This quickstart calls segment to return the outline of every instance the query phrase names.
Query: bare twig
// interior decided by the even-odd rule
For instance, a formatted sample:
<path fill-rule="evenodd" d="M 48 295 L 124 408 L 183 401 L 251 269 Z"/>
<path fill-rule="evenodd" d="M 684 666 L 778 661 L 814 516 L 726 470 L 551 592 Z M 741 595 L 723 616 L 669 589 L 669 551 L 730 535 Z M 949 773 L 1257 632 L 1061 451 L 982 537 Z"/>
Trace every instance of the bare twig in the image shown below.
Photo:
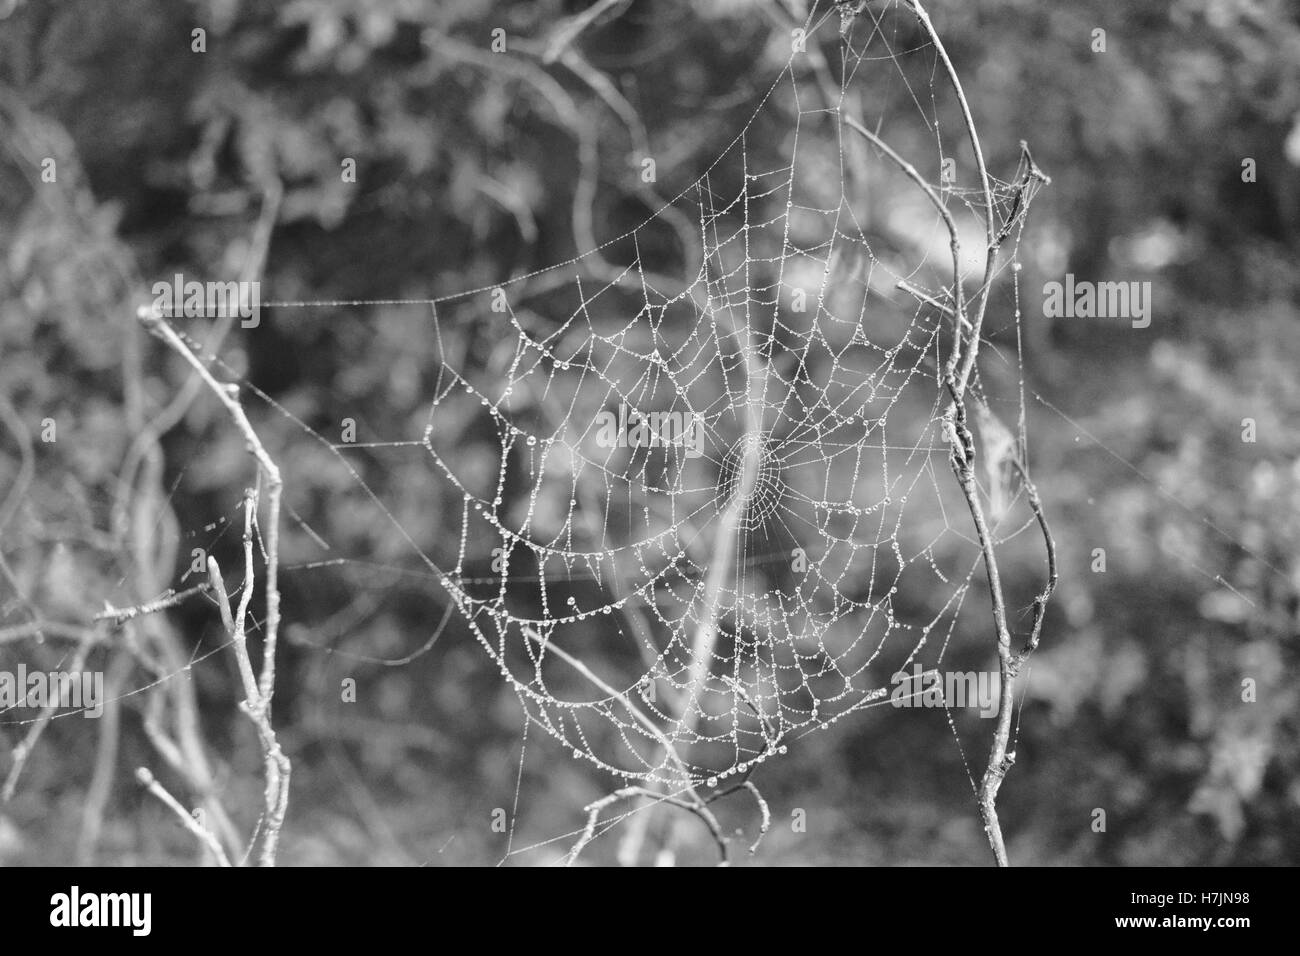
<path fill-rule="evenodd" d="M 89 640 L 93 643 L 98 641 L 99 637 L 92 629 L 82 625 L 58 621 L 36 620 L 22 624 L 0 629 L 0 644 L 8 643 L 36 637 L 52 637 L 66 640 L 81 641 Z"/>
<path fill-rule="evenodd" d="M 124 376 L 130 406 L 133 411 L 131 426 L 135 436 L 119 470 L 116 497 L 112 514 L 112 527 L 116 535 L 125 536 L 130 501 L 140 467 L 149 457 L 158 455 L 160 438 L 180 422 L 204 386 L 202 380 L 193 376 L 188 377 L 168 406 L 147 422 L 143 419 L 138 392 L 139 371 L 138 346 L 133 335 L 128 341 L 128 353 L 133 359 Z M 239 277 L 241 286 L 258 279 L 264 268 L 271 238 L 283 199 L 283 186 L 278 179 L 272 179 L 264 185 L 260 215 L 251 234 L 247 253 Z M 207 349 L 216 352 L 232 328 L 237 314 L 232 310 L 217 318 L 207 339 Z"/>
<path fill-rule="evenodd" d="M 954 301 L 953 314 L 961 317 L 961 324 L 970 329 L 970 324 L 965 316 L 961 271 L 960 239 L 955 220 L 944 201 L 913 165 L 879 137 L 852 117 L 845 115 L 844 123 L 865 138 L 897 165 L 923 192 L 942 218 L 949 234 L 953 271 L 953 289 Z M 959 351 L 960 332 L 959 328 L 954 331 L 955 338 L 954 355 Z"/>
<path fill-rule="evenodd" d="M 653 721 L 624 694 L 605 682 L 580 660 L 543 638 L 530 628 L 524 628 L 524 634 L 541 648 L 563 660 L 600 690 L 618 700 L 641 726 L 655 739 L 667 759 L 673 763 L 684 782 L 682 792 L 686 798 L 666 795 L 644 787 L 622 788 L 588 806 L 588 825 L 583 837 L 568 854 L 570 866 L 594 836 L 594 826 L 601 810 L 620 799 L 639 796 L 688 810 L 704 821 L 719 844 L 722 861 L 726 860 L 726 845 L 716 820 L 706 806 L 713 798 L 706 800 L 700 797 L 690 782 L 690 772 L 678 754 L 673 743 Z"/>
<path fill-rule="evenodd" d="M 920 0 L 905 0 L 913 10 L 945 69 L 959 106 L 975 160 L 982 193 L 987 243 L 984 278 L 977 299 L 972 326 L 956 377 L 956 392 L 958 396 L 964 394 L 978 354 L 983 323 L 996 266 L 999 246 L 995 237 L 994 206 L 988 171 L 971 109 L 959 77 L 945 46 Z M 949 364 L 950 369 L 957 370 L 957 353 L 953 352 Z M 962 312 L 960 299 L 957 312 Z"/>
<path fill-rule="evenodd" d="M 16 476 L 0 507 L 0 533 L 16 512 L 21 501 L 35 474 L 35 459 L 34 448 L 29 430 L 21 417 L 4 394 L 0 393 L 0 420 L 11 433 L 18 445 L 20 454 L 20 465 Z"/>
<path fill-rule="evenodd" d="M 745 359 L 747 399 L 744 418 L 745 430 L 738 445 L 743 455 L 737 487 L 731 500 L 722 509 L 718 528 L 714 538 L 703 591 L 702 608 L 693 637 L 685 690 L 680 700 L 678 719 L 686 733 L 693 733 L 704 712 L 700 698 L 706 689 L 717 640 L 723 590 L 726 579 L 734 570 L 733 560 L 736 536 L 742 527 L 758 477 L 765 451 L 763 444 L 762 398 L 767 370 L 756 358 L 758 351 L 749 339 L 748 330 L 740 329 L 732 318 L 729 329 Z M 673 825 L 663 846 L 669 851 L 673 849 L 680 829 Z M 631 833 L 639 843 L 648 823 Z M 766 739 L 767 724 L 752 703 L 765 730 Z M 630 859 L 635 855 L 630 848 L 623 855 Z"/>
<path fill-rule="evenodd" d="M 909 294 L 922 303 L 930 306 L 952 319 L 955 314 L 951 306 L 941 302 L 905 280 L 899 280 L 896 284 L 896 288 Z M 968 330 L 972 327 L 969 321 L 963 314 L 960 318 L 961 327 Z"/>
<path fill-rule="evenodd" d="M 531 628 L 524 628 L 524 634 L 546 652 L 552 653 L 568 664 L 600 690 L 619 701 L 633 717 L 657 742 L 664 750 L 666 756 L 678 769 L 685 779 L 689 781 L 689 772 L 672 743 L 653 721 L 623 693 L 614 688 L 597 675 L 583 662 L 553 643 L 544 639 Z M 691 793 L 699 805 L 703 803 L 689 786 L 686 792 Z"/>
<path fill-rule="evenodd" d="M 1022 212 L 1034 181 L 1048 182 L 1022 142 L 1022 159 L 1027 169 L 1006 223 L 996 224 L 990 179 L 970 106 L 953 63 L 926 10 L 918 0 L 905 0 L 934 48 L 955 94 L 975 159 L 981 189 L 986 240 L 984 279 L 974 301 L 973 318 L 969 318 L 964 303 L 961 275 L 961 247 L 955 220 L 937 192 L 908 161 L 852 117 L 845 116 L 844 122 L 879 149 L 907 175 L 937 209 L 948 230 L 953 264 L 952 307 L 901 281 L 897 287 L 954 319 L 954 337 L 943 378 L 951 399 L 944 418 L 951 440 L 950 464 L 964 496 L 975 527 L 990 592 L 1001 681 L 1001 704 L 985 772 L 977 788 L 977 802 L 996 862 L 1003 867 L 1008 861 L 995 802 L 1002 782 L 1016 757 L 1009 749 L 1015 680 L 1022 663 L 1037 645 L 1048 601 L 1056 582 L 1055 548 L 1037 493 L 1020 462 L 1016 463 L 1047 547 L 1049 569 L 1048 582 L 1034 602 L 1034 619 L 1029 640 L 1022 651 L 1013 654 L 1004 593 L 993 537 L 980 500 L 975 474 L 975 444 L 968 426 L 965 396 L 977 359 L 983 324 L 1000 247 Z"/>
<path fill-rule="evenodd" d="M 257 730 L 264 758 L 265 790 L 260 865 L 274 866 L 279 837 L 287 810 L 291 764 L 279 745 L 271 721 L 271 702 L 274 689 L 276 641 L 280 617 L 278 581 L 280 508 L 283 483 L 280 471 L 253 428 L 239 400 L 238 386 L 220 383 L 175 330 L 162 317 L 147 309 L 138 313 L 142 323 L 183 358 L 226 409 L 259 466 L 259 478 L 268 490 L 268 523 L 263 531 L 266 575 L 263 653 L 260 677 L 256 677 L 247 653 L 246 623 L 254 585 L 253 525 L 258 505 L 256 490 L 246 493 L 244 538 L 245 578 L 237 615 L 232 612 L 218 565 L 210 556 L 208 566 L 212 587 L 216 590 L 223 623 L 232 639 L 246 697 L 240 706 Z"/>
<path fill-rule="evenodd" d="M 748 778 L 752 772 L 753 764 L 744 774 L 744 779 L 732 786 L 714 793 L 704 802 L 710 804 L 741 790 L 746 790 L 753 795 L 761 815 L 759 835 L 749 848 L 750 855 L 755 854 L 764 837 L 771 827 L 771 819 L 770 808 L 758 787 Z"/>
<path fill-rule="evenodd" d="M 136 770 L 137 781 L 173 812 L 182 823 L 213 855 L 218 864 L 223 867 L 231 867 L 230 860 L 216 837 L 175 799 L 155 778 L 147 768 L 141 767 Z"/>
<path fill-rule="evenodd" d="M 238 385 L 220 383 L 167 322 L 149 309 L 138 313 L 142 323 L 176 351 L 194 370 L 226 409 L 259 465 L 268 490 L 269 521 L 265 534 L 267 558 L 266 613 L 262 667 L 259 683 L 259 692 L 265 706 L 269 708 L 274 687 L 275 655 L 280 616 L 278 583 L 280 510 L 283 481 L 278 467 L 269 455 L 251 424 L 238 398 Z"/>
<path fill-rule="evenodd" d="M 1051 179 L 1036 166 L 1026 140 L 1020 142 L 1021 152 L 1021 160 L 1026 168 L 1025 174 L 1017 185 L 1011 207 L 995 240 L 996 244 L 1000 246 L 1013 232 L 1017 224 L 1023 217 L 1028 207 L 1028 199 L 1033 191 L 1035 184 L 1042 185 L 1050 184 Z"/>
<path fill-rule="evenodd" d="M 566 858 L 568 865 L 572 865 L 584 848 L 594 839 L 596 826 L 602 811 L 620 800 L 635 797 L 644 797 L 657 803 L 665 803 L 687 811 L 698 817 L 708 829 L 720 853 L 720 863 L 725 864 L 728 858 L 726 841 L 716 817 L 702 804 L 696 804 L 669 794 L 658 793 L 640 786 L 623 787 L 585 807 L 588 817 L 583 833 Z"/>
<path fill-rule="evenodd" d="M 12 798 L 22 772 L 36 744 L 51 720 L 59 704 L 57 695 L 52 695 L 30 727 L 23 740 L 13 750 L 13 762 L 0 790 L 0 803 L 8 802 Z M 83 670 L 90 650 L 94 643 L 93 638 L 89 636 L 81 641 L 69 668 L 72 673 L 77 673 Z"/>
<path fill-rule="evenodd" d="M 1043 536 L 1048 566 L 1048 574 L 1042 590 L 1035 598 L 1033 604 L 1033 617 L 1030 636 L 1013 661 L 1013 672 L 1017 673 L 1027 657 L 1037 649 L 1047 605 L 1059 580 L 1055 541 L 1044 513 L 1038 492 L 1019 457 L 1014 457 L 1011 462 L 1019 475 L 1032 511 Z"/>
<path fill-rule="evenodd" d="M 590 7 L 560 23 L 554 30 L 542 58 L 544 63 L 550 64 L 561 56 L 583 31 L 609 10 L 622 4 L 627 4 L 631 0 L 597 0 Z"/>
<path fill-rule="evenodd" d="M 124 650 L 114 649 L 105 679 L 104 710 L 98 726 L 98 739 L 94 767 L 82 810 L 82 819 L 77 848 L 77 861 L 80 866 L 94 865 L 105 813 L 112 795 L 121 735 L 122 688 L 134 665 L 132 656 Z"/>
<path fill-rule="evenodd" d="M 210 586 L 206 582 L 179 592 L 170 592 L 151 602 L 122 609 L 110 607 L 94 616 L 94 622 L 109 621 L 116 626 L 140 616 L 154 613 L 180 604 L 196 594 L 206 593 Z"/>
<path fill-rule="evenodd" d="M 1008 628 L 1005 600 L 994 541 L 980 501 L 974 468 L 975 452 L 974 440 L 965 421 L 965 405 L 954 391 L 952 424 L 956 439 L 952 444 L 949 461 L 966 500 L 976 531 L 985 567 L 993 613 L 999 662 L 1001 703 L 987 766 L 977 790 L 977 800 L 989 842 L 999 867 L 1009 865 L 996 809 L 996 799 L 1002 780 L 1016 758 L 1008 750 L 1015 678 L 1011 665 L 1010 633 Z"/>
<path fill-rule="evenodd" d="M 208 567 L 212 587 L 217 596 L 222 620 L 232 640 L 245 697 L 239 706 L 256 728 L 263 752 L 265 778 L 262 841 L 261 866 L 274 865 L 278 840 L 287 809 L 291 765 L 279 744 L 271 723 L 267 699 L 263 696 L 247 651 L 246 626 L 254 585 L 253 516 L 258 508 L 256 491 L 248 490 L 244 502 L 245 516 L 243 540 L 245 563 L 245 577 L 237 613 L 232 611 L 219 566 L 215 558 L 209 556 Z"/>
<path fill-rule="evenodd" d="M 759 790 L 751 781 L 746 780 L 743 785 L 753 796 L 760 809 L 761 819 L 759 835 L 748 849 L 751 855 L 757 852 L 762 840 L 769 830 L 771 825 L 771 815 L 769 806 Z"/>
<path fill-rule="evenodd" d="M 1032 635 L 1024 653 L 1013 655 L 1004 594 L 994 544 L 980 501 L 974 471 L 975 445 L 966 422 L 965 395 L 978 355 L 984 318 L 1002 240 L 998 232 L 988 171 L 970 105 L 949 54 L 920 0 L 906 0 L 936 51 L 956 96 L 976 163 L 983 200 L 986 241 L 985 271 L 964 349 L 954 349 L 948 359 L 945 380 L 952 401 L 945 416 L 953 432 L 950 463 L 964 495 L 976 529 L 990 592 L 1001 680 L 999 713 L 986 769 L 977 788 L 977 798 L 986 833 L 998 866 L 1009 865 L 995 802 L 1003 779 L 1016 759 L 1009 746 L 1016 674 L 1028 653 L 1037 643 L 1048 598 L 1055 583 L 1054 546 L 1035 491 L 1026 483 L 1034 510 L 1047 543 L 1049 558 L 1049 582 L 1035 603 L 1035 618 Z M 1022 154 L 1027 157 L 1026 190 L 1033 175 L 1045 180 L 1022 143 Z M 959 272 L 954 294 L 961 314 Z M 954 237 L 953 252 L 955 270 L 959 249 Z M 923 184 L 926 195 L 933 197 L 933 190 Z M 957 343 L 962 340 L 957 328 Z"/>

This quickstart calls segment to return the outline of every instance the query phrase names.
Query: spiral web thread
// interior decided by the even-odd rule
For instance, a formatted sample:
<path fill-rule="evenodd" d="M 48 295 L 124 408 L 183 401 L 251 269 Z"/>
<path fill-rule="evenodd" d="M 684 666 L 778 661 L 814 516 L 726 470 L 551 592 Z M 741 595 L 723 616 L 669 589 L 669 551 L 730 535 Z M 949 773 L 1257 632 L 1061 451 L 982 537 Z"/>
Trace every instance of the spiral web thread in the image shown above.
<path fill-rule="evenodd" d="M 961 150 L 940 134 L 940 113 L 953 117 L 935 52 L 903 5 L 858 11 L 819 4 L 805 26 L 810 51 L 823 31 L 840 31 L 837 65 L 796 50 L 736 138 L 703 175 L 642 225 L 569 262 L 496 285 L 436 299 L 270 302 L 274 310 L 408 309 L 429 323 L 438 367 L 422 433 L 394 441 L 334 442 L 249 384 L 245 390 L 325 447 L 339 472 L 396 535 L 407 562 L 439 582 L 536 727 L 615 780 L 673 795 L 742 778 L 802 736 L 861 708 L 888 703 L 891 674 L 941 663 L 981 558 L 965 505 L 948 469 L 942 370 L 951 339 L 952 267 L 945 224 L 902 173 L 841 121 L 849 114 L 903 151 L 899 137 L 933 144 L 929 162 L 910 158 L 982 248 L 981 190 L 962 188 Z M 1032 189 L 1024 158 L 1010 180 L 991 180 L 997 214 L 1011 227 L 985 329 L 985 353 L 1020 385 L 1016 245 Z M 414 451 L 443 505 L 435 540 L 418 540 L 365 477 L 391 453 L 406 462 Z M 322 552 L 284 569 L 288 577 L 357 572 L 350 585 L 361 588 L 375 565 L 343 558 L 311 531 Z M 786 162 L 775 169 L 752 166 L 750 140 L 778 135 Z M 1023 430 L 1023 394 L 1000 403 L 985 395 L 977 367 L 971 387 Z M 660 434 L 623 426 L 635 412 L 659 414 Z M 911 116 L 873 115 L 864 104 L 901 99 Z M 1026 514 L 996 527 L 998 544 L 1030 526 Z M 486 432 L 497 452 L 494 462 L 470 451 Z M 959 157 L 955 181 L 941 181 L 944 157 Z M 293 503 L 295 462 L 285 461 L 287 502 Z M 981 281 L 982 260 L 968 269 L 968 290 Z M 917 192 L 915 208 L 891 202 L 906 192 Z M 1011 347 L 987 339 L 1014 329 Z"/>

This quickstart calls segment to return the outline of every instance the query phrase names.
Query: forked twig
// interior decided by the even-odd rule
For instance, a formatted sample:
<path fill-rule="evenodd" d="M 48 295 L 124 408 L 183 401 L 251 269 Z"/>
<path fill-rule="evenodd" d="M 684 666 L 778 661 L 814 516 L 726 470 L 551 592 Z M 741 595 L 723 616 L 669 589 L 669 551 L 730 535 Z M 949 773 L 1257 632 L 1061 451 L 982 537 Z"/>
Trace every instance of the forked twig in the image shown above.
<path fill-rule="evenodd" d="M 560 23 L 549 40 L 542 58 L 544 64 L 549 64 L 560 58 L 577 37 L 602 15 L 611 9 L 631 0 L 597 0 L 590 7 Z"/>
<path fill-rule="evenodd" d="M 260 697 L 269 708 L 274 689 L 275 655 L 280 617 L 280 596 L 278 588 L 280 511 L 283 483 L 280 470 L 267 452 L 240 403 L 238 385 L 219 383 L 206 366 L 193 352 L 180 336 L 162 317 L 151 310 L 145 309 L 139 313 L 140 321 L 174 350 L 190 365 L 226 409 L 258 464 L 267 487 L 269 519 L 265 533 L 266 567 L 266 613 L 262 667 L 259 682 Z"/>
<path fill-rule="evenodd" d="M 1004 591 L 992 534 L 980 499 L 975 473 L 976 445 L 967 423 L 966 393 L 977 359 L 983 324 L 1001 245 L 1023 214 L 1032 184 L 1051 181 L 1036 167 L 1025 143 L 1020 144 L 1026 172 L 1005 223 L 996 223 L 990 181 L 973 115 L 955 67 L 924 6 L 917 0 L 902 0 L 914 13 L 945 71 L 958 103 L 974 156 L 980 183 L 986 239 L 984 279 L 976 297 L 971 318 L 964 305 L 961 277 L 961 245 L 954 218 L 934 189 L 908 161 L 851 116 L 843 121 L 879 149 L 911 179 L 938 210 L 949 231 L 953 266 L 952 308 L 901 282 L 899 288 L 954 318 L 954 340 L 943 378 L 951 400 L 943 418 L 951 441 L 950 464 L 964 496 L 976 530 L 990 593 L 1000 671 L 1000 708 L 986 768 L 977 789 L 977 801 L 988 839 L 998 866 L 1008 865 L 1005 843 L 995 807 L 1001 783 L 1016 757 L 1009 749 L 1015 680 L 1022 665 L 1038 644 L 1046 609 L 1057 579 L 1055 545 L 1037 493 L 1021 461 L 1014 462 L 1047 547 L 1048 581 L 1034 602 L 1034 618 L 1029 639 L 1019 652 L 1012 651 Z"/>
<path fill-rule="evenodd" d="M 961 327 L 972 328 L 965 315 L 961 276 L 960 239 L 954 217 L 942 199 L 914 166 L 876 134 L 868 129 L 851 116 L 844 115 L 845 124 L 866 139 L 899 167 L 922 191 L 941 216 L 949 233 L 953 267 L 953 284 L 954 306 L 951 313 L 959 318 L 959 327 L 954 330 L 955 341 L 953 355 L 960 351 Z"/>
<path fill-rule="evenodd" d="M 658 803 L 665 803 L 687 811 L 698 817 L 708 829 L 720 853 L 720 864 L 728 863 L 727 843 L 717 819 L 705 805 L 693 803 L 668 794 L 660 793 L 641 786 L 623 787 L 583 808 L 588 812 L 587 823 L 578 841 L 566 857 L 567 864 L 571 865 L 586 846 L 594 839 L 596 826 L 602 811 L 620 800 L 636 797 L 644 797 Z"/>
<path fill-rule="evenodd" d="M 279 837 L 287 811 L 291 765 L 278 742 L 271 721 L 271 702 L 274 690 L 276 640 L 280 618 L 278 581 L 280 512 L 283 481 L 279 470 L 254 430 L 240 402 L 238 385 L 220 383 L 180 336 L 159 314 L 145 308 L 138 314 L 143 325 L 172 348 L 194 369 L 198 376 L 223 405 L 259 466 L 259 481 L 267 486 L 268 522 L 263 531 L 266 577 L 263 653 L 260 677 L 255 675 L 247 650 L 246 625 L 255 581 L 253 527 L 260 497 L 256 490 L 246 491 L 243 542 L 245 574 L 237 615 L 232 610 L 218 564 L 211 556 L 208 560 L 209 582 L 217 597 L 222 622 L 233 643 L 244 693 L 240 708 L 256 727 L 263 755 L 265 785 L 260 865 L 271 866 L 275 863 Z"/>

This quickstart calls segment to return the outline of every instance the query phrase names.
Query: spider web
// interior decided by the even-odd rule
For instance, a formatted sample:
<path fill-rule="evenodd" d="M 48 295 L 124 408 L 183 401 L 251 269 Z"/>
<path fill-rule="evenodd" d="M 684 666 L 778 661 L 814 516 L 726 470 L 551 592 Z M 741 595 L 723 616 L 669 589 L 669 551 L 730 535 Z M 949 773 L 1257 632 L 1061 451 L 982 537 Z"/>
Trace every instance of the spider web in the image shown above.
<path fill-rule="evenodd" d="M 434 299 L 268 302 L 265 307 L 323 312 L 402 308 L 430 325 L 433 383 L 421 429 L 391 441 L 336 442 L 251 385 L 246 389 L 329 451 L 342 506 L 371 510 L 396 537 L 387 567 L 411 567 L 434 578 L 537 728 L 621 784 L 638 783 L 672 793 L 746 776 L 797 739 L 863 707 L 888 703 L 891 676 L 918 663 L 935 668 L 952 639 L 980 557 L 967 510 L 948 468 L 943 369 L 952 336 L 952 264 L 944 221 L 904 174 L 843 122 L 850 115 L 904 152 L 921 144 L 929 160 L 913 161 L 949 207 L 980 259 L 963 262 L 969 291 L 982 280 L 985 223 L 973 169 L 939 131 L 957 117 L 934 50 L 905 6 L 851 12 L 822 7 L 804 25 L 807 49 L 795 51 L 732 142 L 702 175 L 639 227 L 565 263 L 496 285 Z M 999 277 L 1009 280 L 991 308 L 986 337 L 1013 330 L 985 351 L 1020 392 L 1001 404 L 985 394 L 980 367 L 971 383 L 981 407 L 1008 405 L 1024 443 L 1016 247 L 1032 189 L 1027 153 L 1010 180 L 990 180 L 1000 227 L 1010 229 Z M 408 481 L 415 455 L 439 525 L 431 536 L 388 506 L 378 476 L 399 462 Z M 374 567 L 309 534 L 321 547 L 285 569 L 290 577 L 341 573 L 355 590 L 374 585 Z M 284 461 L 287 503 L 320 460 Z M 817 44 L 838 30 L 839 62 L 825 60 Z M 1027 519 L 997 532 L 999 542 L 1024 530 Z M 786 161 L 757 167 L 754 157 L 774 154 Z M 910 103 L 900 116 L 880 104 Z"/>

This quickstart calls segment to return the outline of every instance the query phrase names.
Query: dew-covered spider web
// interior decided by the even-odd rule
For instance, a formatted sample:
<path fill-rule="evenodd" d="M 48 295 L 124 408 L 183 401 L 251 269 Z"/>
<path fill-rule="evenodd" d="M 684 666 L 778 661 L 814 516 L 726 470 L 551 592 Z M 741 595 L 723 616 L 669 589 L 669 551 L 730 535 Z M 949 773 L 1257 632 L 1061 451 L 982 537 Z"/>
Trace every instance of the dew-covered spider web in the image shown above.
<path fill-rule="evenodd" d="M 819 5 L 804 26 L 790 24 L 787 64 L 736 120 L 734 139 L 706 169 L 644 223 L 563 264 L 463 293 L 428 299 L 270 302 L 267 321 L 338 321 L 382 309 L 428 325 L 422 419 L 400 434 L 365 433 L 346 441 L 250 388 L 281 422 L 294 421 L 329 453 L 283 461 L 286 502 L 328 473 L 338 509 L 352 509 L 387 538 L 386 565 L 428 575 L 517 696 L 534 737 L 538 729 L 619 785 L 636 784 L 670 793 L 737 779 L 811 732 L 859 709 L 889 703 L 892 674 L 940 664 L 966 607 L 970 632 L 992 641 L 972 519 L 950 469 L 944 370 L 954 343 L 953 260 L 945 219 L 902 167 L 845 122 L 851 117 L 908 161 L 950 211 L 963 243 L 964 301 L 980 296 L 987 247 L 984 196 L 955 97 L 936 50 L 906 4 Z M 1024 445 L 1015 246 L 1037 181 L 1026 152 L 990 181 L 996 230 L 1006 233 L 970 390 Z M 349 560 L 346 541 L 299 545 L 285 569 L 286 582 L 319 574 L 352 590 L 384 586 L 368 562 Z M 996 458 L 979 476 L 999 542 L 1030 524 Z M 428 504 L 424 522 L 389 502 L 385 472 L 399 468 L 408 494 L 414 481 Z"/>

